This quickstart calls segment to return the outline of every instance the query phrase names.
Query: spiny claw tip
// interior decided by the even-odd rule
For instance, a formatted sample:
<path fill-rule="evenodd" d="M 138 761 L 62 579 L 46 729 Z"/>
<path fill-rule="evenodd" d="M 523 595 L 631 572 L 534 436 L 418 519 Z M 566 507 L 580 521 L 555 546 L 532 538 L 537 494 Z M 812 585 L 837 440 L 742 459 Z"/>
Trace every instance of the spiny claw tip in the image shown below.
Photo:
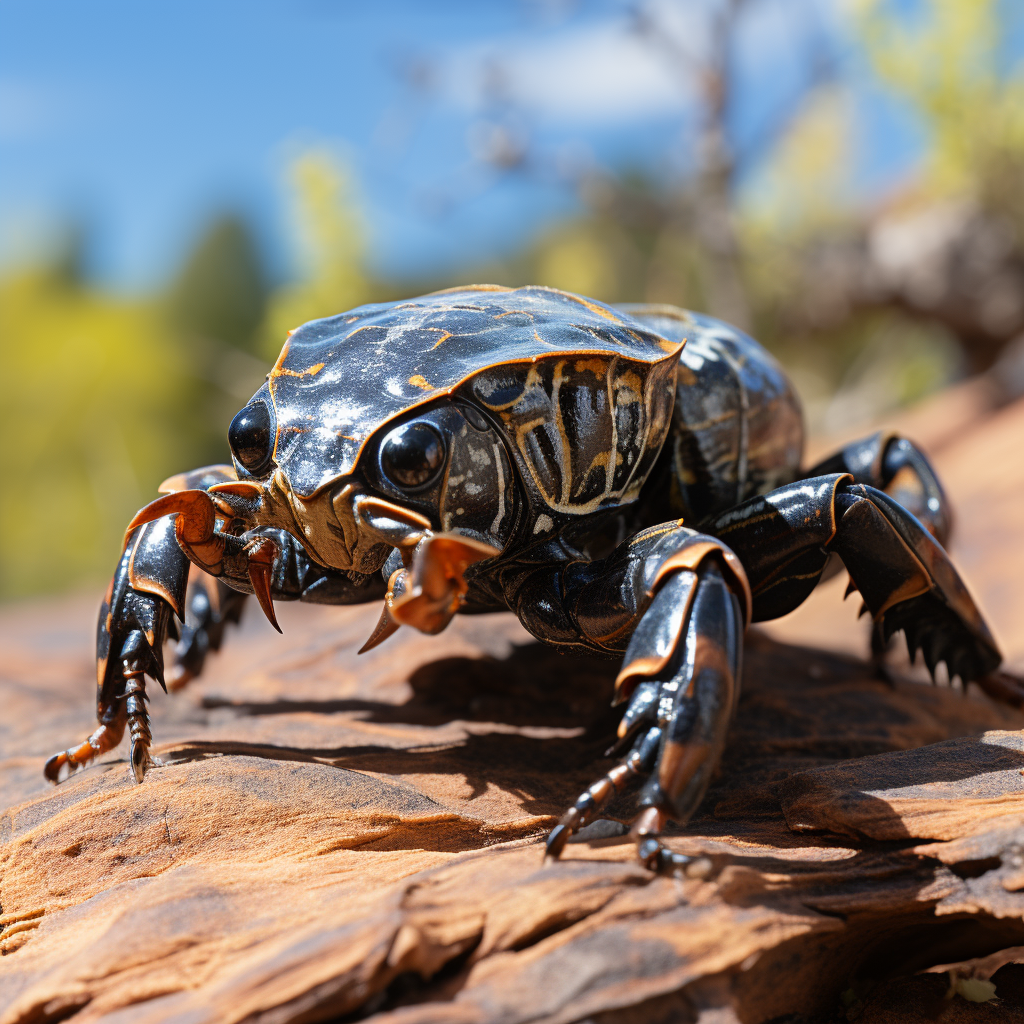
<path fill-rule="evenodd" d="M 129 757 L 130 762 L 136 784 L 142 784 L 149 760 L 148 755 L 148 750 L 142 745 L 132 742 Z"/>
<path fill-rule="evenodd" d="M 392 635 L 400 628 L 400 624 L 391 617 L 386 601 L 380 618 L 367 640 L 357 652 L 359 656 L 382 643 Z"/>
<path fill-rule="evenodd" d="M 571 834 L 567 826 L 563 824 L 559 824 L 552 829 L 547 838 L 546 843 L 545 855 L 544 859 L 546 863 L 558 860 Z"/>
<path fill-rule="evenodd" d="M 62 759 L 63 754 L 59 753 L 53 755 L 45 761 L 44 770 L 44 775 L 46 779 L 56 786 L 59 782 L 59 777 L 61 768 L 64 762 Z"/>

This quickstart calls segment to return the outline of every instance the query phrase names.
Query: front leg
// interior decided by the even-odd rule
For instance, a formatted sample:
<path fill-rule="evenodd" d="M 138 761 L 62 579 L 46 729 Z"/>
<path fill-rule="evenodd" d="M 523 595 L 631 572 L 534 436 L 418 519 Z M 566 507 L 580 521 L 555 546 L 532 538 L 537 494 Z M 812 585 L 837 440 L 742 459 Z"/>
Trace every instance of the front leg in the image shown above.
<path fill-rule="evenodd" d="M 131 531 L 100 612 L 97 634 L 98 729 L 83 742 L 49 758 L 44 769 L 47 779 L 58 782 L 65 767 L 71 773 L 119 744 L 127 727 L 131 736 L 130 761 L 136 781 L 141 782 L 147 768 L 156 763 L 150 754 L 151 737 L 145 683 L 147 676 L 164 686 L 163 647 L 166 639 L 181 637 L 174 665 L 168 675 L 171 688 L 178 688 L 201 671 L 207 651 L 218 648 L 226 623 L 237 620 L 245 592 L 255 592 L 272 615 L 273 599 L 310 601 L 316 603 L 358 603 L 382 597 L 386 586 L 380 576 L 352 577 L 323 568 L 310 560 L 300 542 L 284 531 L 267 529 L 242 538 L 214 531 L 212 517 L 208 537 L 193 531 L 186 512 L 145 521 Z M 220 561 L 205 566 L 220 577 L 201 576 L 189 597 L 189 615 L 184 614 L 190 562 L 182 548 L 182 540 L 193 549 L 200 544 L 216 552 Z M 179 632 L 179 621 L 189 621 Z"/>
<path fill-rule="evenodd" d="M 44 773 L 51 782 L 57 783 L 65 766 L 71 773 L 119 744 L 128 725 L 131 737 L 130 760 L 137 782 L 152 762 L 149 752 L 151 737 L 146 706 L 145 675 L 163 684 L 163 645 L 168 637 L 178 637 L 175 615 L 181 619 L 190 564 L 175 540 L 173 521 L 163 520 L 136 529 L 129 537 L 100 610 L 97 628 L 97 707 L 98 729 L 84 742 L 52 756 L 46 763 Z"/>
<path fill-rule="evenodd" d="M 570 835 L 595 819 L 608 802 L 632 780 L 647 777 L 639 798 L 640 811 L 632 830 L 641 862 L 653 870 L 699 873 L 708 865 L 671 852 L 658 839 L 668 819 L 685 822 L 699 806 L 721 755 L 726 731 L 738 698 L 743 628 L 751 605 L 744 569 L 730 550 L 716 539 L 672 523 L 639 534 L 602 561 L 572 563 L 558 571 L 538 570 L 522 581 L 518 603 L 521 620 L 541 638 L 561 643 L 625 656 L 616 686 L 618 701 L 630 700 L 619 728 L 620 742 L 632 745 L 620 763 L 581 795 L 548 837 L 547 856 L 557 859 Z"/>

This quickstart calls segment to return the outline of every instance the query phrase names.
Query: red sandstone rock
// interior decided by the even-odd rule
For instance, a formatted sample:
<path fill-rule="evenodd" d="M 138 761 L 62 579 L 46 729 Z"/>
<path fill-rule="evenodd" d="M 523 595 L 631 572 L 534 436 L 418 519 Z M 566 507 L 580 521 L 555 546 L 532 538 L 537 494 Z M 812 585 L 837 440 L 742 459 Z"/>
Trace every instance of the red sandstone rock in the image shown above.
<path fill-rule="evenodd" d="M 934 997 L 952 1020 L 974 1020 L 961 996 L 945 1004 L 942 976 L 911 980 L 915 972 L 1024 944 L 1024 714 L 948 687 L 877 681 L 860 658 L 779 643 L 787 625 L 750 635 L 742 701 L 720 773 L 697 819 L 670 840 L 676 850 L 712 854 L 722 869 L 714 881 L 655 879 L 640 868 L 623 836 L 571 844 L 561 864 L 542 867 L 542 837 L 566 804 L 601 770 L 614 719 L 608 707 L 615 664 L 560 656 L 535 645 L 508 615 L 466 619 L 436 639 L 403 632 L 366 657 L 354 657 L 378 610 L 281 606 L 283 639 L 252 614 L 199 681 L 174 698 L 153 694 L 155 752 L 169 763 L 135 786 L 120 751 L 53 790 L 41 778 L 43 758 L 91 728 L 93 596 L 5 609 L 0 619 L 0 1022 L 288 1024 L 361 1017 L 398 1024 L 561 1022 L 763 1021 L 794 1013 L 809 1020 L 909 1020 Z M 1024 656 L 1023 402 L 950 441 L 936 458 L 960 515 L 957 552 L 967 580 L 1012 658 Z M 817 599 L 815 645 L 860 652 L 861 641 L 836 593 Z M 1014 965 L 992 978 L 1005 1003 L 983 1019 L 1011 1021 Z M 918 1001 L 899 1018 L 886 1009 L 910 991 Z M 627 821 L 630 803 L 623 799 L 611 815 Z"/>

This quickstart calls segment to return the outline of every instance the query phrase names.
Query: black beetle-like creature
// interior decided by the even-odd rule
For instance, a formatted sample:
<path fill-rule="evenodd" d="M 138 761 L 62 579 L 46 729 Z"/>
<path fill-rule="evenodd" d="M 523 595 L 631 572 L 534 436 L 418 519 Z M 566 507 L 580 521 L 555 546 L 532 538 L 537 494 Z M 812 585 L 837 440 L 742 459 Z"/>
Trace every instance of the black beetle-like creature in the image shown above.
<path fill-rule="evenodd" d="M 691 861 L 668 850 L 657 838 L 669 818 L 684 822 L 698 806 L 720 755 L 738 693 L 744 626 L 785 615 L 809 596 L 833 555 L 841 559 L 884 640 L 900 629 L 927 662 L 1001 697 L 1019 701 L 1021 690 L 1001 673 L 998 647 L 943 549 L 950 524 L 946 498 L 924 455 L 905 439 L 875 434 L 803 472 L 801 414 L 793 390 L 777 363 L 748 336 L 714 319 L 667 306 L 613 307 L 552 289 L 471 286 L 407 301 L 370 305 L 306 324 L 291 334 L 268 379 L 228 428 L 234 465 L 208 467 L 167 480 L 158 498 L 135 517 L 98 621 L 98 729 L 87 741 L 48 760 L 45 773 L 52 781 L 118 744 L 128 726 L 134 775 L 139 782 L 152 761 L 144 676 L 164 682 L 162 647 L 168 636 L 181 636 L 168 681 L 178 687 L 198 673 L 247 593 L 253 593 L 275 626 L 274 599 L 346 604 L 384 599 L 383 615 L 366 648 L 381 642 L 403 623 L 436 634 L 457 614 L 510 609 L 536 638 L 565 650 L 595 652 L 622 659 L 616 698 L 627 705 L 618 732 L 626 757 L 580 797 L 547 839 L 551 857 L 634 777 L 645 778 L 633 831 L 642 863 L 655 870 L 686 870 Z M 220 582 L 192 588 L 185 617 L 189 561 Z"/>

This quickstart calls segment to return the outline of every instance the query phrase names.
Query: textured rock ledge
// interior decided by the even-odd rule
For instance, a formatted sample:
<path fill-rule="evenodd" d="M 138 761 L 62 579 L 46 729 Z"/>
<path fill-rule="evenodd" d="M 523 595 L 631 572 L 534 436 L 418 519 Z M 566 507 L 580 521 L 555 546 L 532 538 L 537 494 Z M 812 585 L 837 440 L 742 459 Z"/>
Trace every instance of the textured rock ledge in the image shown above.
<path fill-rule="evenodd" d="M 563 806 L 607 764 L 602 755 L 615 720 L 607 708 L 614 664 L 560 657 L 535 645 L 507 615 L 466 619 L 435 640 L 402 633 L 363 659 L 353 655 L 376 619 L 376 609 L 281 608 L 284 639 L 252 617 L 200 680 L 175 698 L 153 695 L 156 752 L 169 763 L 135 787 L 120 752 L 54 790 L 41 781 L 42 758 L 90 729 L 92 598 L 38 603 L 0 613 L 0 1022 L 295 1022 L 368 1019 L 384 1022 L 592 1022 L 912 1020 L 1017 1020 L 1024 1011 L 1024 967 L 1010 964 L 993 975 L 1001 1004 L 944 1003 L 945 976 L 914 973 L 1024 944 L 1024 715 L 970 694 L 907 680 L 888 687 L 854 657 L 784 643 L 778 638 L 812 629 L 820 645 L 860 651 L 862 638 L 833 586 L 800 618 L 750 638 L 742 701 L 721 773 L 697 819 L 670 840 L 675 849 L 713 854 L 721 873 L 711 882 L 652 878 L 636 865 L 624 836 L 572 843 L 562 864 L 541 867 L 541 838 Z M 1024 656 L 1024 545 L 1018 536 L 1024 465 L 1007 457 L 1024 441 L 1024 406 L 983 421 L 937 458 L 961 515 L 957 558 L 1012 659 Z M 625 799 L 611 817 L 629 818 Z"/>

